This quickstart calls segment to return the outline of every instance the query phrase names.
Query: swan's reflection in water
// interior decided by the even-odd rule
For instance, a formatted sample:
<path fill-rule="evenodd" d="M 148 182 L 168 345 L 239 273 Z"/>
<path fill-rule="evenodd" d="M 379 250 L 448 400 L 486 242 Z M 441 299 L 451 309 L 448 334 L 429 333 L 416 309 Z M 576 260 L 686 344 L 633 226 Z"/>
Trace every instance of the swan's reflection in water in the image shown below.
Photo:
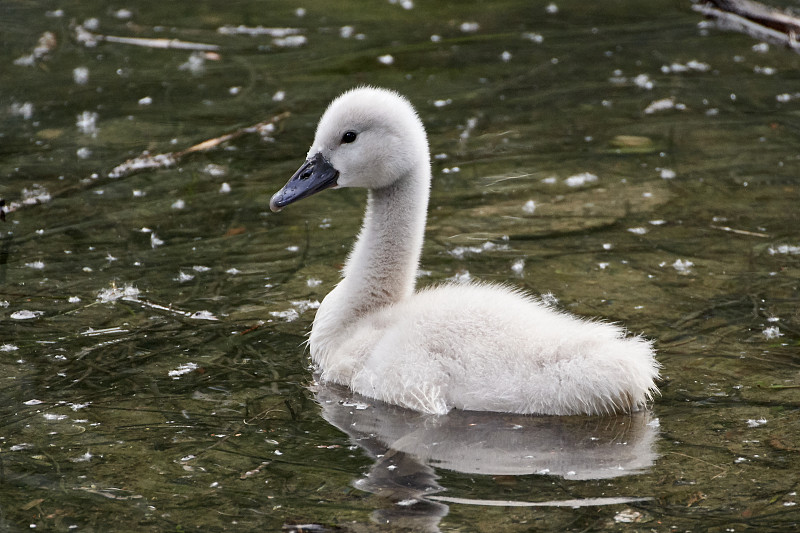
<path fill-rule="evenodd" d="M 367 475 L 353 482 L 356 488 L 376 494 L 392 503 L 385 508 L 375 511 L 372 518 L 380 523 L 432 532 L 438 531 L 438 523 L 448 512 L 447 502 L 516 506 L 564 506 L 599 505 L 634 501 L 639 498 L 607 498 L 543 502 L 486 501 L 463 499 L 435 494 L 443 491 L 434 469 L 446 469 L 462 473 L 511 476 L 533 474 L 559 476 L 569 480 L 605 479 L 642 472 L 650 467 L 657 457 L 654 447 L 658 434 L 657 422 L 653 422 L 648 411 L 625 415 L 602 417 L 543 417 L 477 412 L 454 411 L 443 417 L 432 417 L 362 397 L 341 386 L 316 384 L 312 387 L 326 420 L 347 434 L 376 461 Z"/>

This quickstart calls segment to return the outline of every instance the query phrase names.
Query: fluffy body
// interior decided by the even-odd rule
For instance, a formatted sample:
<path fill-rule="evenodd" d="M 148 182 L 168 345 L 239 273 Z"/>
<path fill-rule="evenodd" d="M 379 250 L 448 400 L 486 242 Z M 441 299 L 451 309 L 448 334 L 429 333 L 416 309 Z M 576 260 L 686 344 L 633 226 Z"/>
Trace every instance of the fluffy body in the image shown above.
<path fill-rule="evenodd" d="M 561 415 L 600 414 L 639 409 L 652 397 L 659 368 L 650 342 L 609 323 L 582 319 L 559 311 L 522 292 L 499 285 L 477 284 L 442 285 L 413 292 L 423 239 L 431 175 L 428 145 L 424 127 L 410 103 L 394 92 L 370 87 L 351 90 L 333 101 L 321 119 L 308 158 L 321 153 L 339 173 L 338 185 L 368 188 L 368 203 L 361 232 L 344 268 L 344 279 L 324 298 L 313 323 L 308 346 L 322 379 L 344 384 L 360 394 L 426 413 L 445 414 L 451 409 Z M 343 143 L 343 132 L 357 132 L 356 142 Z"/>

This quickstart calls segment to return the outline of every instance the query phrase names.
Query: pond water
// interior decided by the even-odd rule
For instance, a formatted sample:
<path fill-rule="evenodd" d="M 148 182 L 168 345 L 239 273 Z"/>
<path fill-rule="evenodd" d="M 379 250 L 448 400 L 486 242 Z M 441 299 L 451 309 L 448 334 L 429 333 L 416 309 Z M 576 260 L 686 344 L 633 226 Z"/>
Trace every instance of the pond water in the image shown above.
<path fill-rule="evenodd" d="M 133 2 L 5 0 L 0 7 L 0 196 L 8 203 L 0 239 L 0 528 L 11 531 L 796 531 L 800 522 L 800 180 L 800 55 L 708 26 L 687 1 L 578 1 L 414 2 Z M 364 191 L 329 191 L 273 215 L 267 202 L 302 162 L 324 106 L 337 94 L 361 83 L 395 88 L 415 103 L 430 133 L 434 179 L 420 285 L 470 279 L 509 283 L 553 298 L 570 313 L 617 321 L 655 341 L 662 368 L 661 394 L 646 412 L 616 417 L 534 417 L 465 413 L 433 419 L 349 395 L 347 391 L 314 383 L 304 340 L 318 303 L 335 284 L 364 207 Z M 173 154 L 165 168 L 117 167 L 144 154 Z M 232 132 L 214 148 L 186 149 Z"/>

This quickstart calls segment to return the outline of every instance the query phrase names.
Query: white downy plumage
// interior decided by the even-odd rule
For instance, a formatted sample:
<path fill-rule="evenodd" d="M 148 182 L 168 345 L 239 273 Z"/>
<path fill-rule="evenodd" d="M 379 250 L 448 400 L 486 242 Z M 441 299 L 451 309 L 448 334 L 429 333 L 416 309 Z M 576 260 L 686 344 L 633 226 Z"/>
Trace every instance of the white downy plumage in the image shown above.
<path fill-rule="evenodd" d="M 329 187 L 360 187 L 368 189 L 368 203 L 361 232 L 344 268 L 344 279 L 327 295 L 317 311 L 309 340 L 312 361 L 318 366 L 321 379 L 343 384 L 363 395 L 426 413 L 444 414 L 453 409 L 562 415 L 575 414 L 601 414 L 639 409 L 655 394 L 659 367 L 651 343 L 613 324 L 582 319 L 559 311 L 533 297 L 502 285 L 478 284 L 441 285 L 415 292 L 414 287 L 423 241 L 431 176 L 428 144 L 424 126 L 409 102 L 393 91 L 366 87 L 348 91 L 333 101 L 320 120 L 306 163 L 272 199 L 269 206 L 276 212 L 288 204 Z"/>

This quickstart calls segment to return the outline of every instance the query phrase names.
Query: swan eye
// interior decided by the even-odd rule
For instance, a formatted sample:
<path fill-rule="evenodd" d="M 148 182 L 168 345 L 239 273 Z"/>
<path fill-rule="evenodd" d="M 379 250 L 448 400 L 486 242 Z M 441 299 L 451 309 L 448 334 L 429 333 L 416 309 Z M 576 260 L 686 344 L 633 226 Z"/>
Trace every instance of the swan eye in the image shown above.
<path fill-rule="evenodd" d="M 352 131 L 346 131 L 343 136 L 341 140 L 342 144 L 349 143 L 351 143 L 355 141 L 357 136 L 356 132 Z"/>

